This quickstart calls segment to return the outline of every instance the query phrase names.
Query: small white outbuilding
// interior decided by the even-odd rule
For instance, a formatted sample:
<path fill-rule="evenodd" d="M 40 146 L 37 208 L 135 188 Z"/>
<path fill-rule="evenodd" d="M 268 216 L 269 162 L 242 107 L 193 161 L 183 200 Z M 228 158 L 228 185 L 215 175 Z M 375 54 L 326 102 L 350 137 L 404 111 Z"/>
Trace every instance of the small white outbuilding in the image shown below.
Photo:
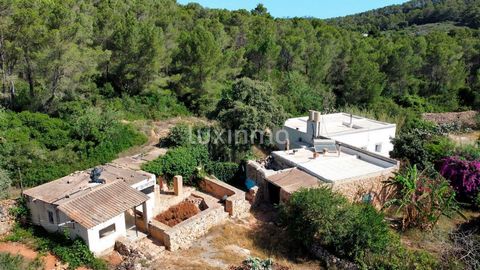
<path fill-rule="evenodd" d="M 97 168 L 98 177 L 92 177 L 94 170 L 80 171 L 51 182 L 23 191 L 31 214 L 31 221 L 36 225 L 41 226 L 50 232 L 67 233 L 73 238 L 79 237 L 83 239 L 93 253 L 100 255 L 112 250 L 118 238 L 127 236 L 129 232 L 136 231 L 135 219 L 141 218 L 146 225 L 152 218 L 155 196 L 155 188 L 156 180 L 155 175 L 140 171 L 135 171 L 112 164 L 108 164 Z"/>

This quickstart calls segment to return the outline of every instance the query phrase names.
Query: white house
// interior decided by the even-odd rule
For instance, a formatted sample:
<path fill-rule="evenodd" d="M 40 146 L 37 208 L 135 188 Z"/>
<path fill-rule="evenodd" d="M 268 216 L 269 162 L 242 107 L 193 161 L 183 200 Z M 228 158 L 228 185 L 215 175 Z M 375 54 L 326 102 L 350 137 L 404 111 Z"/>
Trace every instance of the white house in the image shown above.
<path fill-rule="evenodd" d="M 320 186 L 327 186 L 343 195 L 352 202 L 370 202 L 377 206 L 381 205 L 389 198 L 389 189 L 384 187 L 384 181 L 390 178 L 399 168 L 399 162 L 393 159 L 343 143 L 323 139 L 321 147 L 310 147 L 272 152 L 271 157 L 266 163 L 261 164 L 250 160 L 247 165 L 247 178 L 253 180 L 259 188 L 258 192 L 263 199 L 274 203 L 285 202 L 294 192 L 304 188 L 312 188 Z"/>
<path fill-rule="evenodd" d="M 315 146 L 315 139 L 330 139 L 347 144 L 372 152 L 377 153 L 383 156 L 389 157 L 389 152 L 393 150 L 393 145 L 390 140 L 395 137 L 396 129 L 396 125 L 345 113 L 336 113 L 323 115 L 319 112 L 314 111 L 310 111 L 309 116 L 303 117 L 291 118 L 286 121 L 283 128 L 288 136 L 289 145 L 289 149 Z M 286 144 L 279 144 L 279 149 L 286 149 Z M 285 137 L 280 139 L 285 142 Z"/>
<path fill-rule="evenodd" d="M 96 256 L 112 250 L 117 239 L 135 231 L 135 219 L 141 218 L 146 225 L 152 218 L 155 198 L 154 192 L 156 181 L 155 175 L 140 171 L 135 171 L 112 164 L 108 164 L 91 170 L 77 172 L 54 181 L 24 191 L 31 214 L 31 219 L 34 224 L 41 226 L 50 232 L 68 232 L 72 238 L 81 237 Z"/>

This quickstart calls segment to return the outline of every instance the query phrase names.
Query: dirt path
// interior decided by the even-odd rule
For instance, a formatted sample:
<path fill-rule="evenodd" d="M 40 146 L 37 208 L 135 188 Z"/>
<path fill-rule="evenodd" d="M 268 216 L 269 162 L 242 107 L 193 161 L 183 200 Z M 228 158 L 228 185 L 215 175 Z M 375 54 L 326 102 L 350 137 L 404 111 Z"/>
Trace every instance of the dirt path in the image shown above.
<path fill-rule="evenodd" d="M 14 255 L 19 255 L 23 257 L 28 261 L 32 261 L 36 259 L 39 253 L 25 245 L 20 243 L 8 242 L 0 242 L 0 252 L 4 253 L 8 253 Z M 42 257 L 44 264 L 44 270 L 50 270 L 55 269 L 58 261 L 56 257 L 49 253 L 46 256 Z"/>
<path fill-rule="evenodd" d="M 128 121 L 123 121 L 121 122 L 131 124 L 138 130 L 146 135 L 148 139 L 144 145 L 133 147 L 119 154 L 119 158 L 111 162 L 130 168 L 138 171 L 143 163 L 153 160 L 166 153 L 167 149 L 159 146 L 160 139 L 167 136 L 171 128 L 180 123 L 189 123 L 194 124 L 201 123 L 208 124 L 209 122 L 205 119 L 194 117 L 176 117 L 170 119 L 159 121 L 148 121 L 142 120 L 130 122 Z"/>

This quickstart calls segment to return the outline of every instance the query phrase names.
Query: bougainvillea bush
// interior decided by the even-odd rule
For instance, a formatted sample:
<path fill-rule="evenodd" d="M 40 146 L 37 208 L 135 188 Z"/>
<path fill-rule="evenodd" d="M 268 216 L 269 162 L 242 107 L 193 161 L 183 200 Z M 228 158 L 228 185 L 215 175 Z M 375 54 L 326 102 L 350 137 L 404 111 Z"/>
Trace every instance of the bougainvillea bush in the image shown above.
<path fill-rule="evenodd" d="M 473 202 L 479 191 L 480 187 L 480 161 L 476 160 L 472 161 L 464 160 L 458 157 L 450 157 L 442 159 L 440 170 L 440 174 L 444 177 L 449 180 L 451 185 L 455 190 L 459 199 L 463 201 L 469 202 Z"/>

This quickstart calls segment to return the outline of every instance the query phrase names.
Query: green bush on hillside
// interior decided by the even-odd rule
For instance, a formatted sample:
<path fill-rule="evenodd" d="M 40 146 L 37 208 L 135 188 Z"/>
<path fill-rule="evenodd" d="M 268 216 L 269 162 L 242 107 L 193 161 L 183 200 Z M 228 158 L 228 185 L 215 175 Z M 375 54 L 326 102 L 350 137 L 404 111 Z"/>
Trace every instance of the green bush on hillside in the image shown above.
<path fill-rule="evenodd" d="M 215 176 L 220 180 L 227 183 L 233 184 L 234 180 L 234 179 L 237 175 L 239 170 L 239 166 L 237 163 L 229 162 L 222 162 L 212 161 L 206 164 L 206 172 Z"/>
<path fill-rule="evenodd" d="M 131 126 L 120 123 L 113 112 L 101 110 L 97 108 L 73 108 L 69 115 L 61 115 L 65 118 L 54 118 L 44 114 L 27 112 L 17 113 L 9 111 L 0 111 L 0 168 L 6 170 L 14 185 L 33 186 L 61 177 L 75 171 L 89 168 L 112 160 L 121 152 L 132 146 L 141 144 L 146 141 L 146 137 L 135 130 Z"/>
<path fill-rule="evenodd" d="M 86 244 L 79 238 L 75 239 L 71 239 L 65 231 L 65 234 L 51 233 L 46 232 L 42 227 L 23 227 L 17 223 L 12 232 L 4 239 L 8 241 L 21 242 L 30 246 L 36 250 L 42 252 L 51 252 L 59 258 L 63 262 L 68 264 L 70 269 L 76 269 L 81 266 L 85 266 L 95 270 L 106 270 L 107 266 L 106 262 L 95 257 Z"/>
<path fill-rule="evenodd" d="M 39 270 L 44 269 L 43 263 L 38 256 L 34 261 L 30 262 L 20 255 L 12 255 L 8 253 L 4 253 L 0 252 L 0 269 L 5 270 L 17 270 L 21 269 L 28 270 Z"/>
<path fill-rule="evenodd" d="M 317 189 L 306 189 L 295 192 L 287 203 L 281 207 L 281 217 L 282 223 L 286 226 L 289 233 L 294 239 L 300 241 L 307 247 L 315 243 L 319 244 L 340 257 L 347 258 L 351 258 L 357 261 L 362 261 L 366 253 L 380 253 L 387 247 L 390 240 L 390 235 L 387 224 L 383 219 L 383 215 L 375 210 L 371 205 L 350 204 L 346 198 L 332 191 L 328 188 L 319 188 Z"/>
<path fill-rule="evenodd" d="M 314 244 L 319 244 L 337 256 L 354 262 L 362 268 L 367 269 L 437 269 L 438 263 L 434 257 L 425 252 L 408 250 L 401 245 L 399 237 L 394 232 L 389 230 L 388 225 L 384 220 L 383 214 L 377 211 L 370 205 L 348 203 L 346 198 L 328 188 L 319 188 L 315 189 L 305 189 L 295 192 L 286 204 L 280 206 L 280 218 L 292 238 L 300 242 L 307 248 Z"/>
<path fill-rule="evenodd" d="M 153 174 L 165 176 L 168 180 L 174 176 L 179 175 L 183 176 L 184 182 L 186 184 L 194 184 L 193 179 L 198 167 L 202 167 L 209 162 L 209 156 L 207 148 L 202 145 L 197 145 L 193 146 L 184 146 L 171 149 L 165 155 L 143 165 L 142 169 Z"/>

